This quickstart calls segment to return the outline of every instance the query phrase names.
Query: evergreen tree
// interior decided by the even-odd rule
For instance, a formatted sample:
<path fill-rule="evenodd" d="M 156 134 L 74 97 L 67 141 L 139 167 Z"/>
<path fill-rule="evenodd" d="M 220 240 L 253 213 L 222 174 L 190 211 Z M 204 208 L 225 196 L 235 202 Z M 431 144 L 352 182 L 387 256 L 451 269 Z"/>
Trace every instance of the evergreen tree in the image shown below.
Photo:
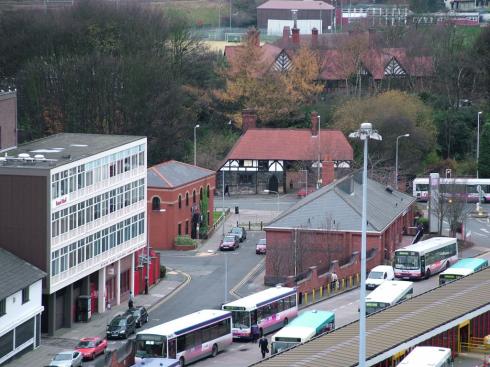
<path fill-rule="evenodd" d="M 479 174 L 479 178 L 490 178 L 490 122 L 488 122 L 483 126 L 483 130 L 480 139 L 480 151 L 478 164 Z"/>

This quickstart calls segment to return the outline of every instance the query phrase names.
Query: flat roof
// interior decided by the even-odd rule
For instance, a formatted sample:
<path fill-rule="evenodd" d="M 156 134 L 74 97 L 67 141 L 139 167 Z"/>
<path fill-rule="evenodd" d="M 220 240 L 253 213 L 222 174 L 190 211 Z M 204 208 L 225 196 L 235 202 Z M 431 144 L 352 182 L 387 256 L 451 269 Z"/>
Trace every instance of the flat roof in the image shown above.
<path fill-rule="evenodd" d="M 0 172 L 2 167 L 16 168 L 43 169 L 50 169 L 70 163 L 141 139 L 147 139 L 143 136 L 113 135 L 101 134 L 61 133 L 22 144 L 16 148 L 4 153 L 0 158 L 7 157 L 6 161 L 0 159 Z M 36 155 L 42 155 L 45 159 L 32 159 L 28 161 L 16 159 L 8 159 L 8 157 L 18 158 L 21 153 L 28 154 L 31 159 Z"/>
<path fill-rule="evenodd" d="M 371 366 L 388 358 L 394 354 L 412 347 L 461 323 L 490 310 L 490 267 L 481 271 L 434 289 L 377 313 L 371 315 L 366 318 L 366 365 Z M 313 339 L 306 343 L 258 362 L 253 366 L 274 367 L 349 367 L 358 365 L 359 325 L 357 321 Z"/>

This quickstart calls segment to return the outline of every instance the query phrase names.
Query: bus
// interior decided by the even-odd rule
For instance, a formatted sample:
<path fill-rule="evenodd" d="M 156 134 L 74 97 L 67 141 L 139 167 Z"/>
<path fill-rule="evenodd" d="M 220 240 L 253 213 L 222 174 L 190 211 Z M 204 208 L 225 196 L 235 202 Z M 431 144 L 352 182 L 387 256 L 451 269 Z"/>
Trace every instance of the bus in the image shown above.
<path fill-rule="evenodd" d="M 455 185 L 456 187 L 455 191 L 458 192 L 464 193 L 467 202 L 478 202 L 480 197 L 480 191 L 482 196 L 482 199 L 485 203 L 490 202 L 490 179 L 462 178 L 440 178 L 439 180 L 441 193 L 447 192 L 452 189 L 443 188 L 446 185 Z M 416 178 L 413 182 L 413 196 L 419 201 L 427 201 L 429 196 L 429 178 Z"/>
<path fill-rule="evenodd" d="M 468 258 L 464 259 L 461 259 L 448 269 L 442 272 L 439 276 L 439 285 L 445 284 L 461 278 L 468 275 L 481 270 L 488 266 L 488 260 L 484 259 L 474 258 Z"/>
<path fill-rule="evenodd" d="M 231 322 L 231 312 L 219 310 L 202 310 L 136 333 L 136 357 L 135 362 L 140 363 L 143 359 L 150 358 L 169 358 L 178 360 L 181 366 L 198 360 L 210 355 L 214 357 L 232 343 Z"/>
<path fill-rule="evenodd" d="M 314 337 L 331 330 L 335 329 L 335 315 L 333 312 L 312 310 L 313 311 L 305 311 L 286 326 L 271 337 L 271 354 L 275 354 L 307 341 Z"/>
<path fill-rule="evenodd" d="M 365 297 L 366 315 L 368 315 L 377 312 L 387 307 L 394 305 L 412 297 L 413 293 L 413 283 L 404 281 L 388 281 L 384 282 L 368 295 Z"/>
<path fill-rule="evenodd" d="M 232 328 L 233 338 L 251 339 L 251 325 L 257 324 L 261 333 L 265 334 L 277 329 L 288 324 L 289 321 L 298 315 L 297 296 L 296 289 L 292 288 L 278 286 L 273 288 L 269 288 L 251 295 L 223 305 L 222 310 L 231 311 L 233 323 Z"/>
<path fill-rule="evenodd" d="M 440 237 L 434 237 L 409 246 L 401 248 L 395 251 L 394 264 L 395 277 L 405 279 L 415 279 L 428 278 L 433 274 L 435 274 L 448 268 L 458 260 L 458 247 L 456 238 Z"/>
<path fill-rule="evenodd" d="M 396 367 L 452 367 L 453 365 L 451 353 L 451 349 L 447 348 L 438 347 L 422 346 L 418 346 L 413 349 Z"/>

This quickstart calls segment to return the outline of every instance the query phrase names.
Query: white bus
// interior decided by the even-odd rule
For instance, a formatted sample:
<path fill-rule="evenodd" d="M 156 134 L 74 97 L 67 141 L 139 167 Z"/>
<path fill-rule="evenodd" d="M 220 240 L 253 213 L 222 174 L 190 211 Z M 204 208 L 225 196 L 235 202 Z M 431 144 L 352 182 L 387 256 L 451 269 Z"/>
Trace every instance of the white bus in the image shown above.
<path fill-rule="evenodd" d="M 413 349 L 396 367 L 452 367 L 453 365 L 451 353 L 451 349 L 447 348 L 437 347 L 424 346 L 420 346 Z"/>
<path fill-rule="evenodd" d="M 458 247 L 456 238 L 438 237 L 434 237 L 400 249 L 395 251 L 394 265 L 395 277 L 405 279 L 415 279 L 428 278 L 432 275 L 448 268 L 458 260 Z"/>
<path fill-rule="evenodd" d="M 298 315 L 297 297 L 296 288 L 279 287 L 269 288 L 265 290 L 226 304 L 222 306 L 223 310 L 231 311 L 233 322 L 232 328 L 233 338 L 240 338 L 251 339 L 251 325 L 256 324 L 261 332 L 265 334 L 288 324 L 289 321 Z"/>
<path fill-rule="evenodd" d="M 480 192 L 481 192 L 483 202 L 490 202 L 490 179 L 462 178 L 440 178 L 440 192 L 443 193 L 449 191 L 444 188 L 445 185 L 455 185 L 460 187 L 455 190 L 465 195 L 466 202 L 479 202 Z M 413 182 L 413 196 L 419 201 L 427 201 L 429 196 L 429 178 L 416 178 Z"/>
<path fill-rule="evenodd" d="M 216 310 L 202 310 L 145 330 L 136 334 L 136 363 L 140 362 L 146 358 L 171 358 L 179 360 L 181 366 L 182 366 L 210 355 L 216 356 L 218 352 L 223 350 L 232 343 L 231 322 L 231 313 L 226 311 Z"/>
<path fill-rule="evenodd" d="M 404 281 L 388 281 L 384 282 L 368 295 L 365 297 L 366 315 L 379 311 L 387 307 L 394 305 L 412 297 L 413 293 L 413 283 Z"/>

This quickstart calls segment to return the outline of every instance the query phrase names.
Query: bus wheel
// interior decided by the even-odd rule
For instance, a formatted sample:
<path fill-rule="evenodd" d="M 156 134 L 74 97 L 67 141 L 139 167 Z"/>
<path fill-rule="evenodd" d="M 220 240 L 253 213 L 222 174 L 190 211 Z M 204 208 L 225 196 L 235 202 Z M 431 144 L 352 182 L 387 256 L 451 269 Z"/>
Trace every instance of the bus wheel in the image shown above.
<path fill-rule="evenodd" d="M 285 327 L 288 323 L 288 318 L 285 318 L 284 321 L 284 325 Z"/>
<path fill-rule="evenodd" d="M 426 274 L 425 279 L 429 279 L 431 275 L 431 272 L 429 268 L 426 272 Z"/>
<path fill-rule="evenodd" d="M 212 348 L 212 357 L 216 357 L 218 353 L 218 347 L 215 343 Z"/>
<path fill-rule="evenodd" d="M 179 360 L 180 367 L 184 367 L 185 365 L 185 361 L 184 357 L 181 357 Z"/>

